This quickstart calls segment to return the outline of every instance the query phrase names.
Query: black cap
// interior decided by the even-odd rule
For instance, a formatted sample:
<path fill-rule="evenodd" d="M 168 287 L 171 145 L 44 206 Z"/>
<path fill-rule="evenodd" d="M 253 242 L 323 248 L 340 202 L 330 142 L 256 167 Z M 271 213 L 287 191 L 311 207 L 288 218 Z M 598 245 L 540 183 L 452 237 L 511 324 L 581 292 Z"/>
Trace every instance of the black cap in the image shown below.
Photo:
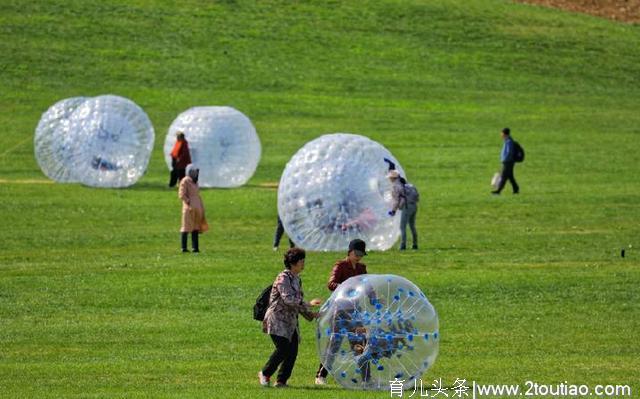
<path fill-rule="evenodd" d="M 366 245 L 364 241 L 360 239 L 353 239 L 349 244 L 349 252 L 354 251 L 356 251 L 356 255 L 361 256 L 367 255 L 366 250 Z"/>

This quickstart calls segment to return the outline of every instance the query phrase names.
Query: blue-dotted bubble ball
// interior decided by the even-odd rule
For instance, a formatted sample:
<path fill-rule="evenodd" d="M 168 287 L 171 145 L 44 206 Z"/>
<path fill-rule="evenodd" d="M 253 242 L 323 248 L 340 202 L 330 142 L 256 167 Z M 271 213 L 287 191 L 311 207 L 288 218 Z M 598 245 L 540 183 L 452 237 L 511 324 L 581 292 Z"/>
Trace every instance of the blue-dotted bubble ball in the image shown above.
<path fill-rule="evenodd" d="M 316 331 L 317 350 L 322 363 L 337 382 L 345 388 L 367 390 L 390 390 L 392 383 L 401 384 L 407 389 L 413 386 L 434 363 L 437 357 L 440 337 L 437 313 L 425 295 L 415 284 L 400 276 L 367 274 L 352 277 L 340 284 L 321 308 Z"/>
<path fill-rule="evenodd" d="M 197 106 L 189 109 L 178 116 L 170 126 L 164 145 L 164 153 L 167 166 L 171 169 L 171 158 L 170 154 L 177 139 L 177 132 L 183 132 L 189 146 L 192 162 L 198 165 L 200 171 L 198 184 L 202 187 L 211 187 L 230 188 L 244 185 L 253 175 L 259 163 L 261 156 L 261 145 L 259 137 L 249 118 L 241 112 L 231 107 L 223 106 Z"/>
<path fill-rule="evenodd" d="M 364 136 L 344 133 L 324 135 L 305 144 L 288 162 L 281 176 L 278 191 L 278 212 L 288 236 L 299 246 L 308 250 L 323 251 L 346 250 L 350 241 L 357 238 L 365 240 L 368 249 L 387 250 L 398 240 L 400 215 L 389 216 L 392 205 L 392 186 L 387 176 L 390 164 L 386 159 L 392 163 L 401 176 L 405 176 L 402 167 L 394 156 L 382 145 Z"/>

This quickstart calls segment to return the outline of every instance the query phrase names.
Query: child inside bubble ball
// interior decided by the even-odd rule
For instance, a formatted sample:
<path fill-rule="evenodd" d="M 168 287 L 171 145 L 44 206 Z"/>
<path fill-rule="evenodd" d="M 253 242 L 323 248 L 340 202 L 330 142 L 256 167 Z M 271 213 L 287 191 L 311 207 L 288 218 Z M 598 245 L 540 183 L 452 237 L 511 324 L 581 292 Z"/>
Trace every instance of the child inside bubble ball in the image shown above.
<path fill-rule="evenodd" d="M 326 351 L 326 355 L 316 372 L 315 385 L 325 385 L 327 382 L 328 370 L 333 366 L 333 362 L 345 336 L 351 337 L 350 344 L 352 351 L 356 352 L 362 350 L 357 345 L 364 347 L 361 342 L 358 342 L 358 336 L 362 336 L 355 331 L 364 326 L 360 317 L 360 310 L 354 304 L 349 301 L 342 301 L 339 305 L 335 307 L 335 312 L 332 316 L 333 320 L 332 324 L 333 329 L 328 347 Z M 327 286 L 330 291 L 334 291 L 341 284 L 350 278 L 358 275 L 367 274 L 366 264 L 360 263 L 362 257 L 366 256 L 366 243 L 360 239 L 355 239 L 350 242 L 347 257 L 336 262 L 331 272 Z M 369 290 L 368 294 L 372 302 L 376 300 L 375 292 Z"/>

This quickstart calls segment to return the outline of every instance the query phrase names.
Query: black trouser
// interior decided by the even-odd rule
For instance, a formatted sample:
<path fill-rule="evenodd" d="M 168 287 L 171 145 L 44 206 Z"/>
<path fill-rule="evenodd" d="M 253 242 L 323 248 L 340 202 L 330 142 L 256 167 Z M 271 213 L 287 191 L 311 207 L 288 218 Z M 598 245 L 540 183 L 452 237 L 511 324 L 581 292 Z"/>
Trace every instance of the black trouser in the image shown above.
<path fill-rule="evenodd" d="M 503 162 L 503 166 L 501 176 L 500 184 L 496 191 L 500 193 L 506 184 L 507 180 L 509 180 L 512 186 L 514 194 L 519 192 L 519 187 L 515 179 L 514 174 L 514 162 Z"/>
<path fill-rule="evenodd" d="M 181 180 L 185 177 L 186 173 L 186 169 L 179 169 L 173 168 L 170 173 L 170 178 L 169 187 L 173 187 Z"/>
<path fill-rule="evenodd" d="M 321 358 L 321 362 L 315 376 L 326 378 L 330 369 L 332 368 L 336 356 L 340 350 L 343 340 L 343 336 L 349 336 L 341 332 L 342 328 L 347 328 L 350 332 L 354 332 L 356 327 L 360 327 L 362 324 L 355 325 L 353 319 L 353 310 L 336 310 L 333 316 L 333 332 L 330 337 L 328 346 L 325 351 L 324 358 Z M 349 343 L 351 350 L 355 352 L 354 348 L 356 344 L 364 344 L 363 342 L 357 339 L 350 339 Z"/>
<path fill-rule="evenodd" d="M 198 252 L 199 250 L 199 239 L 198 235 L 199 233 L 198 231 L 194 231 L 192 232 L 191 233 L 192 239 L 192 243 L 193 251 Z M 182 250 L 187 250 L 188 232 L 182 232 L 181 235 L 181 242 Z"/>
<path fill-rule="evenodd" d="M 297 357 L 298 349 L 298 335 L 296 331 L 289 342 L 287 338 L 275 335 L 270 335 L 273 342 L 276 348 L 263 368 L 262 373 L 264 376 L 269 377 L 273 375 L 280 364 L 281 364 L 276 382 L 285 384 L 291 375 Z"/>
<path fill-rule="evenodd" d="M 282 236 L 284 233 L 284 229 L 283 224 L 279 216 L 277 222 L 277 227 L 274 236 L 273 247 L 278 247 Z M 295 245 L 293 241 L 289 238 L 290 249 L 291 247 L 292 249 Z"/>

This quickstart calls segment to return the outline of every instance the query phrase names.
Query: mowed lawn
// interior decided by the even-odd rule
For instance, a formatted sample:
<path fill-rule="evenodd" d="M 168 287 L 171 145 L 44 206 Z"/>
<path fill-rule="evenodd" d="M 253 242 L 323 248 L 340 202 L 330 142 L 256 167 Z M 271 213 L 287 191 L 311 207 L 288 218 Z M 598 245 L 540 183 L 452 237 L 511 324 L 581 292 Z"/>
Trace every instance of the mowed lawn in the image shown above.
<path fill-rule="evenodd" d="M 328 132 L 362 133 L 391 150 L 422 194 L 418 220 L 420 251 L 371 252 L 365 259 L 370 272 L 404 275 L 422 288 L 439 313 L 441 338 L 439 358 L 422 380 L 425 387 L 440 379 L 449 388 L 458 378 L 485 384 L 600 384 L 629 385 L 637 397 L 640 342 L 640 26 L 498 0 L 469 0 L 324 2 L 226 1 L 32 1 L 0 0 L 0 279 L 0 397 L 86 397 L 327 398 L 390 397 L 388 392 L 367 393 L 342 390 L 335 382 L 321 389 L 312 384 L 318 361 L 311 323 L 301 321 L 303 340 L 289 390 L 261 389 L 255 377 L 273 347 L 251 316 L 252 302 L 282 267 L 282 253 L 270 250 L 276 219 L 276 184 L 288 159 L 306 142 Z M 132 99 L 146 111 L 156 128 L 155 148 L 146 174 L 136 185 L 126 189 L 98 189 L 47 181 L 33 156 L 33 134 L 42 112 L 61 98 L 115 94 Z M 175 191 L 167 188 L 168 174 L 161 151 L 168 126 L 180 112 L 197 105 L 230 105 L 250 116 L 260 136 L 264 152 L 256 174 L 244 188 L 202 190 L 211 229 L 201 239 L 202 254 L 179 254 L 180 203 Z M 526 151 L 526 161 L 515 168 L 522 194 L 490 196 L 489 178 L 499 169 L 500 129 L 508 125 Z M 309 253 L 303 277 L 306 297 L 329 297 L 326 281 L 332 265 L 343 253 Z"/>

